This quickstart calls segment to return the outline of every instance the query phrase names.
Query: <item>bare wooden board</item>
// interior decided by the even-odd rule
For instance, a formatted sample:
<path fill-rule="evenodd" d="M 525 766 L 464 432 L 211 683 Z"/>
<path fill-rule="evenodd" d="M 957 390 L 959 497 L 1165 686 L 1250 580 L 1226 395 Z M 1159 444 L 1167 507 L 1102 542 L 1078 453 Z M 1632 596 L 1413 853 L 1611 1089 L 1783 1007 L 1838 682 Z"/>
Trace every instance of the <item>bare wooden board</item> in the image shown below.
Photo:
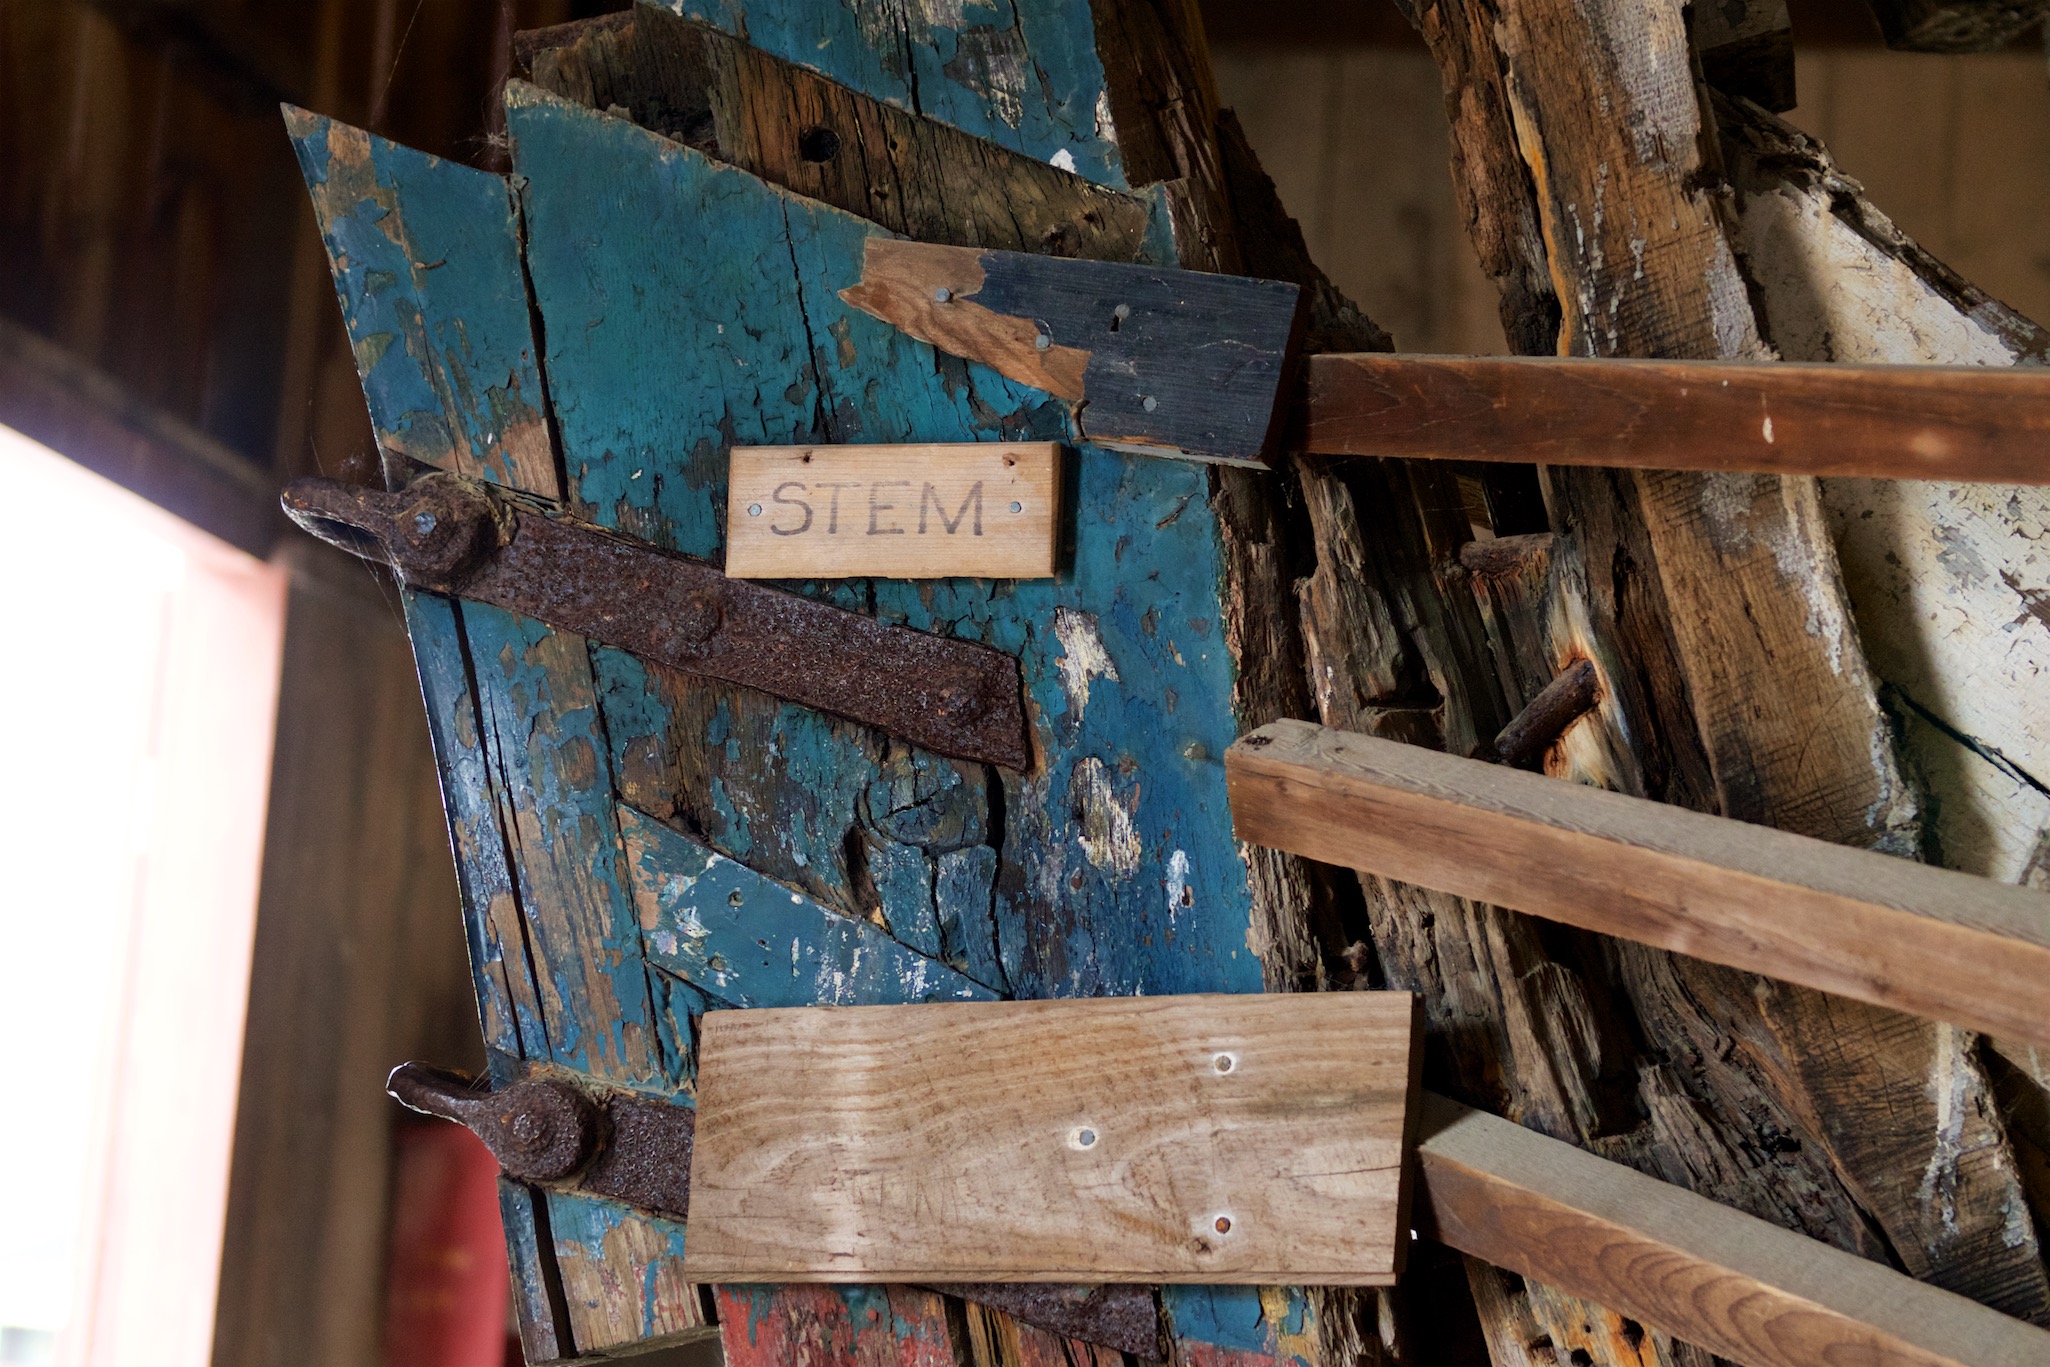
<path fill-rule="evenodd" d="M 1650 468 L 2037 484 L 2050 483 L 2050 370 L 1518 357 L 1411 356 L 1361 353 L 1312 356 L 1300 444 L 1306 452 Z"/>
<path fill-rule="evenodd" d="M 983 1281 L 1392 1284 L 1408 1241 L 1404 1147 L 1417 1073 L 1417 1002 L 1411 994 L 1361 992 L 1320 995 L 1227 995 L 707 1012 L 702 1025 L 688 1271 L 701 1281 Z"/>
<path fill-rule="evenodd" d="M 1901 1367 L 2037 1367 L 2050 1360 L 2050 1333 L 1889 1268 L 1734 1210 L 1499 1118 L 1426 1093 L 1419 1108 L 1420 1232 L 1492 1264 L 1589 1299 L 1750 1367 L 1804 1367 L 1837 1362 Z"/>
<path fill-rule="evenodd" d="M 1283 720 L 1244 737 L 1226 755 L 1236 833 L 1243 839 L 1867 1001 L 2010 1037 L 2050 1044 L 2050 894 L 1389 741 Z"/>
<path fill-rule="evenodd" d="M 1294 284 L 1191 271 L 871 238 L 867 243 L 861 281 L 839 294 L 847 302 L 946 352 L 981 362 L 1014 380 L 1079 403 L 1077 425 L 1098 446 L 1219 463 L 1262 466 L 1280 425 L 1281 392 L 1299 330 L 1299 290 Z"/>
<path fill-rule="evenodd" d="M 732 577 L 782 579 L 866 576 L 905 579 L 949 577 L 1042 578 L 1054 575 L 1060 510 L 1060 452 L 1057 443 L 973 443 L 732 448 L 729 478 L 726 571 Z"/>

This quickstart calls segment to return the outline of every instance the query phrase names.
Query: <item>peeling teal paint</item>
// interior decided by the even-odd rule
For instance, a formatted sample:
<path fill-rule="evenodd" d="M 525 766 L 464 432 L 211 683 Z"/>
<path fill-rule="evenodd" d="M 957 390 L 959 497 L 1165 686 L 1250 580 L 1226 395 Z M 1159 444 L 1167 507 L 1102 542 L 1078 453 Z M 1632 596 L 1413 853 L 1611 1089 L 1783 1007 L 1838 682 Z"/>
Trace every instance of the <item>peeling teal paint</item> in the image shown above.
<path fill-rule="evenodd" d="M 1126 188 L 1121 161 L 1103 102 L 1104 83 L 1089 0 L 971 0 L 943 7 L 903 0 L 849 0 L 813 5 L 739 0 L 665 0 L 666 7 L 744 38 L 753 46 L 815 70 L 868 95 L 939 120 L 1023 154 L 1049 161 L 1111 188 Z"/>
<path fill-rule="evenodd" d="M 432 465 L 474 473 L 501 483 L 518 483 L 504 454 L 509 446 L 546 447 L 540 379 L 529 329 L 514 202 L 504 179 L 383 141 L 323 118 L 287 110 L 295 151 L 317 206 L 338 294 L 357 356 L 367 402 L 381 443 Z"/>
<path fill-rule="evenodd" d="M 858 278 L 862 241 L 879 230 L 861 220 L 775 189 L 632 126 L 526 91 L 509 110 L 516 164 L 527 185 L 529 267 L 548 339 L 546 362 L 569 468 L 580 473 L 579 492 L 596 517 L 699 555 L 716 556 L 729 414 L 793 393 L 818 400 L 814 414 L 790 403 L 772 425 L 775 440 L 938 441 L 1067 436 L 1065 409 L 982 368 L 947 357 L 838 301 L 837 290 Z M 993 910 L 1004 978 L 1023 995 L 1090 995 L 1260 989 L 1260 968 L 1245 944 L 1250 898 L 1231 832 L 1219 759 L 1237 731 L 1229 710 L 1233 665 L 1214 634 L 1186 624 L 1216 615 L 1222 555 L 1202 467 L 1086 449 L 1076 457 L 1077 546 L 1073 570 L 1048 583 L 885 582 L 808 591 L 869 598 L 879 618 L 988 642 L 1020 656 L 1045 769 L 1001 779 L 1007 822 Z M 794 708 L 741 725 L 729 706 L 723 714 L 740 759 L 722 772 L 715 806 L 727 828 L 705 831 L 721 851 L 852 910 L 838 848 L 853 825 L 846 776 L 874 768 L 878 742 L 855 728 Z M 1066 649 L 1053 632 L 1057 608 L 1090 622 L 1111 669 L 1089 679 L 1086 697 L 1063 677 Z M 610 727 L 617 746 L 662 732 L 644 696 Z M 791 343 L 830 328 L 850 339 L 853 365 Z M 751 234 L 737 263 L 678 245 L 724 243 Z M 634 686 L 607 657 L 600 660 L 607 700 Z M 1165 870 L 1174 862 L 1188 900 L 1171 899 Z M 1149 610 L 1177 628 L 1142 629 Z M 628 465 L 653 477 L 622 479 Z"/>
<path fill-rule="evenodd" d="M 902 1004 L 911 1002 L 995 1000 L 997 994 L 934 960 L 913 952 L 869 922 L 839 915 L 631 809 L 620 808 L 620 823 L 630 850 L 639 850 L 632 874 L 639 892 L 645 958 L 716 1000 L 735 1007 Z"/>

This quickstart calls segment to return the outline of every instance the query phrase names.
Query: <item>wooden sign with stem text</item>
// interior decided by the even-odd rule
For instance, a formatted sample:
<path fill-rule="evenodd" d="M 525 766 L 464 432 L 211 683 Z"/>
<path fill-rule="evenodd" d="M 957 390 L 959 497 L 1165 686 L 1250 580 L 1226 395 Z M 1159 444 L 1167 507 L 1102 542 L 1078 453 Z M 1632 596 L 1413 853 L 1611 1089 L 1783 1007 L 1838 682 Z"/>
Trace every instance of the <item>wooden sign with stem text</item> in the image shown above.
<path fill-rule="evenodd" d="M 1054 575 L 1060 506 L 1060 449 L 1056 443 L 966 443 L 733 448 L 729 481 L 726 570 L 731 577 L 781 579 L 860 577 L 911 579 L 948 577 L 1041 578 Z"/>

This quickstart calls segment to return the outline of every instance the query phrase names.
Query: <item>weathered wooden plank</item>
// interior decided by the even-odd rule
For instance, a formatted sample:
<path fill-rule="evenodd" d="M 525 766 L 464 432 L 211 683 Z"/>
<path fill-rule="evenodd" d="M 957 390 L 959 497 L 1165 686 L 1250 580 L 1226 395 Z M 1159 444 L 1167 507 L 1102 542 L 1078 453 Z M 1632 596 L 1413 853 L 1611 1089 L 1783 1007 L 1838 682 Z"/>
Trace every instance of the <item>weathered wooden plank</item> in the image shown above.
<path fill-rule="evenodd" d="M 847 1006 L 954 1000 L 994 1000 L 997 994 L 939 962 L 914 952 L 869 921 L 837 914 L 631 809 L 618 809 L 646 959 L 731 1007 Z"/>
<path fill-rule="evenodd" d="M 938 1294 L 907 1286 L 741 1285 L 719 1285 L 715 1291 L 718 1316 L 722 1327 L 726 1367 L 788 1367 L 792 1364 L 857 1364 L 861 1367 L 954 1367 L 962 1361 L 955 1352 L 944 1299 Z"/>
<path fill-rule="evenodd" d="M 558 494 L 560 482 L 542 407 L 544 401 L 520 266 L 519 221 L 505 180 L 393 144 L 289 105 L 284 115 L 313 201 L 381 448 L 423 463 L 542 494 Z M 403 185 L 432 183 L 433 195 L 405 194 Z"/>
<path fill-rule="evenodd" d="M 1311 356 L 1300 442 L 1311 453 L 1611 466 L 1636 468 L 2050 484 L 2050 372 L 1961 366 L 1880 366 L 1522 357 L 1422 357 L 1365 353 Z"/>
<path fill-rule="evenodd" d="M 1008 378 L 1075 402 L 1082 435 L 1106 448 L 1262 467 L 1281 419 L 1280 394 L 1299 326 L 1299 290 L 1284 282 L 906 242 L 878 238 L 868 241 L 859 283 L 841 291 L 841 299 L 951 354 L 982 362 Z"/>
<path fill-rule="evenodd" d="M 767 0 L 663 0 L 669 9 L 737 34 L 758 48 L 813 67 L 858 90 L 1114 188 L 1125 187 L 1120 129 L 1101 108 L 1105 81 L 1087 0 L 1012 0 L 986 16 L 929 0 L 862 0 L 820 7 Z"/>
<path fill-rule="evenodd" d="M 1404 1145 L 1416 1074 L 1416 999 L 1404 992 L 1309 996 L 1210 996 L 708 1013 L 701 1024 L 700 1113 L 692 1168 L 690 1274 L 705 1280 L 1106 1281 L 1392 1285 L 1407 1245 Z"/>
<path fill-rule="evenodd" d="M 1420 1231 L 1474 1256 L 1591 1299 L 1751 1367 L 1810 1367 L 1816 1363 L 1884 1363 L 1891 1367 L 2022 1367 L 2050 1357 L 2050 1333 L 1833 1247 L 1829 1247 L 1488 1114 L 1426 1092 L 1418 1140 Z"/>
<path fill-rule="evenodd" d="M 1240 740 L 1226 756 L 1239 837 L 1866 1001 L 2050 1044 L 2050 895 L 1903 860 L 1388 741 L 1281 721 Z"/>
<path fill-rule="evenodd" d="M 631 10 L 518 36 L 518 44 L 534 85 L 598 111 L 624 109 L 635 123 L 800 194 L 845 208 L 889 230 L 923 242 L 1049 253 L 1092 260 L 1131 261 L 1144 258 L 1153 217 L 1149 201 L 1098 185 L 1037 155 L 1015 150 L 891 103 L 706 25 L 680 19 L 657 5 L 642 3 Z"/>
<path fill-rule="evenodd" d="M 1592 723 L 1611 743 L 1569 754 L 1572 776 L 1826 839 L 1903 851 L 1916 848 L 1920 812 L 1851 624 L 1815 487 L 1799 479 L 1545 467 L 1548 513 L 1572 542 L 1581 600 L 1563 603 L 1561 641 L 1603 662 L 1609 693 Z M 2010 1222 L 2021 1196 L 1983 1070 L 1961 1031 L 1626 944 L 1615 955 L 1655 1066 L 1636 1070 L 1649 1158 L 1686 1184 L 1739 1193 L 1749 1207 L 1876 1255 L 1873 1227 L 1917 1274 L 2028 1316 L 2043 1313 L 2046 1281 L 2032 1231 Z M 1518 350 L 1549 354 L 1762 358 L 1758 284 L 1739 270 L 1713 157 L 1693 153 L 1704 125 L 1677 4 L 1531 3 L 1497 21 L 1492 6 L 1436 0 L 1418 7 L 1459 108 L 1457 174 Z M 1779 1176 L 1798 1168 L 1802 1199 L 1781 1200 Z M 1789 288 L 1811 294 L 1818 274 L 1809 264 Z M 1799 1137 L 1797 1145 L 1759 1146 L 1761 1132 Z M 1610 770 L 1585 764 L 1601 754 L 1630 761 Z M 1955 1192 L 1939 1209 L 1923 1192 Z"/>
<path fill-rule="evenodd" d="M 866 446 L 735 447 L 730 456 L 725 571 L 732 577 L 802 579 L 865 576 L 904 579 L 957 577 L 1040 578 L 1054 575 L 1062 514 L 1060 448 L 1051 442 L 1020 445 L 985 443 Z"/>
<path fill-rule="evenodd" d="M 688 1076 L 688 1030 L 640 962 L 637 917 L 624 885 L 607 748 L 595 714 L 589 658 L 583 641 L 492 609 L 408 593 L 406 603 L 455 846 L 480 1009 L 496 1072 L 519 1059 L 548 1060 L 613 1081 L 679 1087 Z M 551 497 L 561 488 L 539 403 L 542 390 L 509 189 L 503 181 L 296 111 L 288 117 L 329 253 L 375 426 L 394 478 L 405 479 L 416 459 Z M 539 1261 L 514 1270 L 518 1288 L 561 1287 L 560 1260 L 588 1266 L 590 1246 L 617 1257 L 558 1303 L 523 1293 L 524 1335 L 566 1358 L 637 1339 L 679 1321 L 657 1307 L 649 1289 L 674 1282 L 675 1248 L 640 1215 L 620 1208 L 611 1240 L 556 1242 L 549 1232 L 554 1196 L 507 1203 L 510 1249 Z"/>

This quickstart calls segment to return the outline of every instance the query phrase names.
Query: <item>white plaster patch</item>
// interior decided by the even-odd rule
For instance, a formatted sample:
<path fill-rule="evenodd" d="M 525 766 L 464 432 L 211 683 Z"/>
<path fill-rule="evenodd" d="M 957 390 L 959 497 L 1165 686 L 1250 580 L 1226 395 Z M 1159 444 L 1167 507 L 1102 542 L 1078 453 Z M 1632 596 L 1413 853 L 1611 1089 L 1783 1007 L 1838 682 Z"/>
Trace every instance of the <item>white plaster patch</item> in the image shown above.
<path fill-rule="evenodd" d="M 1055 151 L 1049 159 L 1051 165 L 1073 174 L 1078 169 L 1071 149 L 1063 147 Z"/>

